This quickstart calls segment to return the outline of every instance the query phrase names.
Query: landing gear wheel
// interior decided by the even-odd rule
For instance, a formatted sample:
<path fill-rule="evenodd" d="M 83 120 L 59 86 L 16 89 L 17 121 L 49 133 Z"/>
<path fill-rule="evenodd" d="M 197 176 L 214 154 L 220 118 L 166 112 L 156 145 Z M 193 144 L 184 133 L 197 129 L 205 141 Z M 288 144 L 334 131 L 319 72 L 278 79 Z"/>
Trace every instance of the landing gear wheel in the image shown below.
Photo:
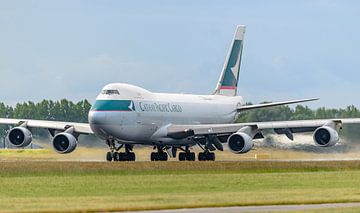
<path fill-rule="evenodd" d="M 118 152 L 114 152 L 113 155 L 113 160 L 115 161 L 119 161 L 120 157 L 119 159 L 119 153 Z"/>
<path fill-rule="evenodd" d="M 168 160 L 168 156 L 166 152 L 158 153 L 160 154 L 159 157 L 160 155 L 160 160 L 163 161 L 167 161 Z"/>
<path fill-rule="evenodd" d="M 179 161 L 185 161 L 186 159 L 186 153 L 185 152 L 181 152 L 180 154 L 179 152 Z"/>
<path fill-rule="evenodd" d="M 150 157 L 151 161 L 167 161 L 168 159 L 168 157 L 167 153 L 163 152 L 152 152 Z"/>
<path fill-rule="evenodd" d="M 168 159 L 168 155 L 165 151 L 164 153 L 164 147 L 159 145 L 157 146 L 155 146 L 154 149 L 157 149 L 157 152 L 152 152 L 150 156 L 150 160 L 153 161 L 167 161 Z"/>
<path fill-rule="evenodd" d="M 109 138 L 109 139 L 106 140 L 106 144 L 109 146 L 110 152 L 107 152 L 106 156 L 106 160 L 109 161 L 135 161 L 136 159 L 135 153 L 133 151 L 132 153 L 133 147 L 133 145 L 127 144 L 121 144 L 117 148 L 116 143 L 120 143 L 119 142 Z M 125 152 L 120 152 L 118 151 L 125 146 Z"/>
<path fill-rule="evenodd" d="M 119 161 L 127 161 L 127 154 L 124 152 L 120 152 L 119 155 Z"/>
<path fill-rule="evenodd" d="M 158 161 L 158 153 L 154 152 L 152 152 L 150 156 L 151 161 Z"/>
<path fill-rule="evenodd" d="M 201 152 L 198 154 L 198 160 L 201 161 L 205 161 L 206 159 L 205 153 Z"/>
<path fill-rule="evenodd" d="M 136 159 L 135 153 L 131 152 L 125 153 L 127 152 L 120 152 L 119 155 L 119 161 L 135 161 Z"/>
<path fill-rule="evenodd" d="M 191 152 L 183 152 L 179 153 L 179 161 L 195 161 L 195 153 Z"/>
<path fill-rule="evenodd" d="M 215 153 L 211 152 L 209 152 L 207 156 L 207 160 L 211 161 L 215 161 Z"/>
<path fill-rule="evenodd" d="M 136 159 L 135 153 L 133 152 L 129 152 L 128 155 L 128 160 L 131 161 L 135 161 Z"/>
<path fill-rule="evenodd" d="M 106 156 L 106 160 L 110 162 L 113 160 L 113 156 L 111 152 L 107 152 Z"/>
<path fill-rule="evenodd" d="M 198 154 L 198 160 L 201 161 L 215 161 L 215 153 L 209 152 L 205 152 L 207 151 L 203 152 L 202 152 Z"/>
<path fill-rule="evenodd" d="M 189 161 L 195 161 L 195 153 L 191 152 L 187 153 L 186 154 L 186 160 Z"/>

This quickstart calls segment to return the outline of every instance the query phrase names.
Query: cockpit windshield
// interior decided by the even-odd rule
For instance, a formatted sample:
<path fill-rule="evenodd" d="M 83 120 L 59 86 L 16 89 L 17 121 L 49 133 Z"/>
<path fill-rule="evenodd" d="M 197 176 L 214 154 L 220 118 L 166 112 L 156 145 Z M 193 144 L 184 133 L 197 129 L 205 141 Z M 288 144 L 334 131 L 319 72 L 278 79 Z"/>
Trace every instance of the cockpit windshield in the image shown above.
<path fill-rule="evenodd" d="M 112 95 L 117 94 L 115 95 L 120 95 L 119 91 L 117 90 L 102 90 L 101 94 L 108 95 Z"/>

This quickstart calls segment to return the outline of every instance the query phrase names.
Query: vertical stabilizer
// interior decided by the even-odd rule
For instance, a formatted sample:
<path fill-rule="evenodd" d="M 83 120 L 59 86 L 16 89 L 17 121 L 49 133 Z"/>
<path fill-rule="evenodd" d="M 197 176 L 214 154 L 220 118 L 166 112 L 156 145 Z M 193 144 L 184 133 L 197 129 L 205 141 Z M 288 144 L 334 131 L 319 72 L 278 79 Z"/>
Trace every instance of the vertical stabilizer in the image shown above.
<path fill-rule="evenodd" d="M 245 26 L 241 25 L 237 27 L 234 38 L 232 42 L 227 56 L 224 65 L 218 82 L 214 94 L 230 96 L 236 96 L 240 69 L 242 51 L 243 47 L 243 41 L 245 30 Z"/>

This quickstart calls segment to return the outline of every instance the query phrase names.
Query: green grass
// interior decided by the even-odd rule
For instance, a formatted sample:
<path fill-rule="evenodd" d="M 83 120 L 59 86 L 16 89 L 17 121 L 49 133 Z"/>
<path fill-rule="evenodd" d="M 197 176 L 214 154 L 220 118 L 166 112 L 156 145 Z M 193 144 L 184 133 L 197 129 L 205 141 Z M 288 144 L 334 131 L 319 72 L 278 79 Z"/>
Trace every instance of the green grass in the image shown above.
<path fill-rule="evenodd" d="M 146 162 L 124 163 L 56 162 L 34 162 L 18 161 L 16 162 L 0 162 L 0 212 L 11 212 L 30 211 L 34 212 L 63 211 L 97 211 L 155 209 L 191 207 L 220 206 L 251 205 L 291 204 L 346 202 L 360 202 L 360 161 L 308 162 L 193 162 Z"/>

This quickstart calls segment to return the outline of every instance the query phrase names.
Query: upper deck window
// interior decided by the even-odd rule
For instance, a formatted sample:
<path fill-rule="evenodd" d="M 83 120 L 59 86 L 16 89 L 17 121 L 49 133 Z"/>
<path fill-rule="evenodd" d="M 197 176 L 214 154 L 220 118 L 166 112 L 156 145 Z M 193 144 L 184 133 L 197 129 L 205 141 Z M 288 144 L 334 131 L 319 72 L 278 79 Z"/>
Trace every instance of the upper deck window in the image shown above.
<path fill-rule="evenodd" d="M 112 94 L 120 95 L 119 91 L 117 90 L 102 90 L 101 94 L 108 95 L 114 95 Z"/>

